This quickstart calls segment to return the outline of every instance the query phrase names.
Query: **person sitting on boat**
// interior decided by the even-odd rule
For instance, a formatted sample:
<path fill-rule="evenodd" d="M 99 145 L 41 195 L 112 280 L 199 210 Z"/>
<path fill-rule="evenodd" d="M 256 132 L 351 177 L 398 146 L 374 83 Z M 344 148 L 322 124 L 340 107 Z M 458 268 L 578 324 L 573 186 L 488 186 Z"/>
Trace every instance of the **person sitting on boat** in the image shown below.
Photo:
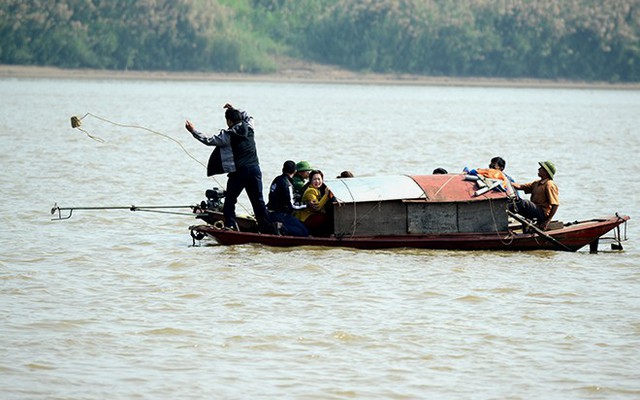
<path fill-rule="evenodd" d="M 306 226 L 297 218 L 293 216 L 293 211 L 305 209 L 307 205 L 298 205 L 294 201 L 292 177 L 296 172 L 296 162 L 289 160 L 283 164 L 282 170 L 282 174 L 273 180 L 270 189 L 267 207 L 270 212 L 270 218 L 273 223 L 282 225 L 280 229 L 276 229 L 277 233 L 293 236 L 308 236 L 309 232 Z"/>
<path fill-rule="evenodd" d="M 303 222 L 313 236 L 329 236 L 332 232 L 332 204 L 331 200 L 333 196 L 331 192 L 324 183 L 324 176 L 322 172 L 318 170 L 313 170 L 309 176 L 309 184 L 302 197 L 302 203 L 308 205 L 306 209 L 294 212 L 294 215 Z"/>
<path fill-rule="evenodd" d="M 512 184 L 515 181 L 505 173 L 504 170 L 506 166 L 506 162 L 503 158 L 498 156 L 491 159 L 489 164 L 489 168 L 481 168 L 469 170 L 466 166 L 463 172 L 472 175 L 480 175 L 487 178 L 500 181 L 501 183 L 499 187 L 501 190 L 507 193 L 509 197 L 513 197 L 518 198 L 518 195 Z"/>
<path fill-rule="evenodd" d="M 512 185 L 518 190 L 522 190 L 526 193 L 531 193 L 531 200 L 519 199 L 513 204 L 509 205 L 510 210 L 519 214 L 528 219 L 536 220 L 541 229 L 545 230 L 556 213 L 559 206 L 559 190 L 553 179 L 556 172 L 556 166 L 550 161 L 540 161 L 538 172 L 539 180 L 524 184 L 513 183 Z"/>
<path fill-rule="evenodd" d="M 209 159 L 207 170 L 207 176 L 226 173 L 228 177 L 223 211 L 225 228 L 237 230 L 235 207 L 238 197 L 242 191 L 246 190 L 261 232 L 268 233 L 272 230 L 263 196 L 262 176 L 254 138 L 254 129 L 253 118 L 244 111 L 238 110 L 228 103 L 224 105 L 225 117 L 228 129 L 221 129 L 217 135 L 209 137 L 198 131 L 190 120 L 186 120 L 185 127 L 195 138 L 206 145 L 215 147 Z"/>
<path fill-rule="evenodd" d="M 506 161 L 500 156 L 496 156 L 491 159 L 489 166 L 490 169 L 496 169 L 502 172 L 507 179 L 504 183 L 504 187 L 507 193 L 513 196 L 517 199 L 519 196 L 518 192 L 513 188 L 513 184 L 515 181 L 512 177 L 505 172 L 506 165 Z"/>
<path fill-rule="evenodd" d="M 354 175 L 351 171 L 347 170 L 343 171 L 335 178 L 338 179 L 350 178 L 354 177 Z"/>
<path fill-rule="evenodd" d="M 308 182 L 309 174 L 313 169 L 308 161 L 301 161 L 296 164 L 296 172 L 293 178 L 292 183 L 293 181 L 294 198 L 299 202 L 304 192 L 305 186 Z"/>

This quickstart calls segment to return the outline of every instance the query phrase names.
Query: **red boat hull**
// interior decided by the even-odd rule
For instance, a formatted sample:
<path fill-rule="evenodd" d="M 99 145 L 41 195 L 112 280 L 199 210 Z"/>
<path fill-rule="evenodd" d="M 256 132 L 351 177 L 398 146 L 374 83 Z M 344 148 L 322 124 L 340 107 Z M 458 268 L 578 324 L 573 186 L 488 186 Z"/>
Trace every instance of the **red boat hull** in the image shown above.
<path fill-rule="evenodd" d="M 587 245 L 596 244 L 603 235 L 627 221 L 629 216 L 615 216 L 567 224 L 563 228 L 544 232 L 558 242 L 545 238 L 537 233 L 496 232 L 492 233 L 420 234 L 383 236 L 304 237 L 283 236 L 248 232 L 241 232 L 219 229 L 211 225 L 198 225 L 191 228 L 193 237 L 205 235 L 213 238 L 222 245 L 234 245 L 254 243 L 279 247 L 310 246 L 342 247 L 364 249 L 411 248 L 462 250 L 567 250 L 576 251 Z"/>

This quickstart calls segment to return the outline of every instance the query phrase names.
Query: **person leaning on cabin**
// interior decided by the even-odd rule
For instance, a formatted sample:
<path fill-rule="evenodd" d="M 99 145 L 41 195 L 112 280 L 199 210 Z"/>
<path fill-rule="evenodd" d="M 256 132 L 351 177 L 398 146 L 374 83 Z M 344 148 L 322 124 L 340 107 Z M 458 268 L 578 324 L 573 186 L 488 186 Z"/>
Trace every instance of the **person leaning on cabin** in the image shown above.
<path fill-rule="evenodd" d="M 465 167 L 464 173 L 465 172 L 471 175 L 481 175 L 488 178 L 501 181 L 501 189 L 507 193 L 511 197 L 519 198 L 517 191 L 513 187 L 514 180 L 504 172 L 506 165 L 506 161 L 501 157 L 497 156 L 492 158 L 489 164 L 489 168 L 481 168 L 469 170 Z"/>
<path fill-rule="evenodd" d="M 308 229 L 311 235 L 318 236 L 327 236 L 331 234 L 332 228 L 332 201 L 333 195 L 324 182 L 324 176 L 322 172 L 318 170 L 313 170 L 309 176 L 309 184 L 302 197 L 302 203 L 307 204 L 307 209 L 296 211 L 294 215 L 303 222 Z"/>
<path fill-rule="evenodd" d="M 522 190 L 526 193 L 531 193 L 531 200 L 519 199 L 514 204 L 509 205 L 510 210 L 519 214 L 526 218 L 537 220 L 538 226 L 542 229 L 546 229 L 554 216 L 559 206 L 559 190 L 553 179 L 556 172 L 556 166 L 550 161 L 540 161 L 538 172 L 539 180 L 524 184 L 512 183 L 515 189 Z"/>
<path fill-rule="evenodd" d="M 313 169 L 308 161 L 301 161 L 296 164 L 296 172 L 292 180 L 295 199 L 299 201 L 302 196 L 304 191 L 305 185 L 308 181 L 310 173 Z"/>
<path fill-rule="evenodd" d="M 512 183 L 516 181 L 510 176 L 504 172 L 506 167 L 506 161 L 501 157 L 498 156 L 491 159 L 489 166 L 490 169 L 496 169 L 502 172 L 507 179 Z"/>
<path fill-rule="evenodd" d="M 273 223 L 282 225 L 282 229 L 275 229 L 276 233 L 293 236 L 308 236 L 309 232 L 306 226 L 297 218 L 292 215 L 295 210 L 303 210 L 307 205 L 299 205 L 294 202 L 292 178 L 296 171 L 296 162 L 289 160 L 283 164 L 282 170 L 282 174 L 273 180 L 270 189 L 267 207 L 270 212 L 270 218 Z"/>
<path fill-rule="evenodd" d="M 263 196 L 262 176 L 254 138 L 254 130 L 253 117 L 227 103 L 224 105 L 226 122 L 228 129 L 221 129 L 218 134 L 208 137 L 197 130 L 191 121 L 186 120 L 185 127 L 195 138 L 206 145 L 215 147 L 209 159 L 207 169 L 207 176 L 226 173 L 228 177 L 223 210 L 225 228 L 237 230 L 235 207 L 238 197 L 242 191 L 246 190 L 261 232 L 270 233 L 272 229 Z"/>
<path fill-rule="evenodd" d="M 354 175 L 351 171 L 347 170 L 343 171 L 335 178 L 338 179 L 350 178 L 354 177 Z"/>
<path fill-rule="evenodd" d="M 507 193 L 514 196 L 516 199 L 520 198 L 519 194 L 518 194 L 517 190 L 511 190 L 514 189 L 513 184 L 515 181 L 512 177 L 505 172 L 506 165 L 506 161 L 501 157 L 498 156 L 491 159 L 489 166 L 490 169 L 495 169 L 500 170 L 503 174 L 508 180 L 508 182 L 505 181 L 505 188 Z"/>

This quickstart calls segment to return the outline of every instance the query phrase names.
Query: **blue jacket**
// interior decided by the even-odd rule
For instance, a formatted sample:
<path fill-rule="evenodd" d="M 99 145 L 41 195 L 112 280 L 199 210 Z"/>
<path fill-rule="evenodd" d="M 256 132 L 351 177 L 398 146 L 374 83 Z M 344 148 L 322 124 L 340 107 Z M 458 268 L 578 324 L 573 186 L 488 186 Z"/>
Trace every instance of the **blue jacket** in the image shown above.
<path fill-rule="evenodd" d="M 288 214 L 292 214 L 294 210 L 304 209 L 307 206 L 295 204 L 293 197 L 293 191 L 292 178 L 284 172 L 283 174 L 275 178 L 272 182 L 269 194 L 269 200 L 267 206 L 268 210 L 276 212 L 280 212 Z"/>

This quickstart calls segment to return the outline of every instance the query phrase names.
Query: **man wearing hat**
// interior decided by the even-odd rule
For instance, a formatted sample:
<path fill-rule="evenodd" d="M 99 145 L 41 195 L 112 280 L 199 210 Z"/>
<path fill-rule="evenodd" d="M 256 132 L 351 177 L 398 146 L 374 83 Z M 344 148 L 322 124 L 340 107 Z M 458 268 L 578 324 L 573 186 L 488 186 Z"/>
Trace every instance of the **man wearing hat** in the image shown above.
<path fill-rule="evenodd" d="M 313 169 L 308 161 L 301 161 L 296 164 L 296 168 L 297 172 L 293 177 L 293 184 L 294 194 L 296 199 L 300 199 L 303 194 L 303 188 L 307 181 L 310 173 Z"/>
<path fill-rule="evenodd" d="M 519 199 L 515 202 L 515 211 L 510 205 L 510 209 L 527 218 L 536 220 L 541 229 L 546 229 L 549 223 L 555 214 L 559 205 L 558 188 L 553 179 L 556 172 L 556 166 L 550 161 L 540 161 L 538 172 L 539 180 L 524 184 L 512 183 L 515 189 L 522 190 L 526 193 L 531 193 L 531 200 Z"/>

